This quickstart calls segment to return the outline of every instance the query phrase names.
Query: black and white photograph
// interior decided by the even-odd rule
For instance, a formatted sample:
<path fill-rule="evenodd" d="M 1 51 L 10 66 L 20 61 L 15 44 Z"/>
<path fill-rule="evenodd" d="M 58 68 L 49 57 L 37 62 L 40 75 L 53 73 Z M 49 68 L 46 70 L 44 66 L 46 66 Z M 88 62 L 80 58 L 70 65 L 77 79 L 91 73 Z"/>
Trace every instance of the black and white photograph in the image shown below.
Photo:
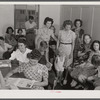
<path fill-rule="evenodd" d="M 82 91 L 96 91 L 100 90 L 100 2 L 96 3 L 84 3 L 86 4 L 78 3 L 69 3 L 65 2 L 61 3 L 50 3 L 52 4 L 46 3 L 33 3 L 25 2 L 21 3 L 8 2 L 4 3 L 0 3 L 0 88 L 3 93 L 7 90 L 11 91 L 12 90 L 19 91 L 21 90 L 26 92 L 26 90 L 29 91 L 34 92 L 38 90 L 46 91 L 43 90 L 49 90 L 50 93 L 55 94 L 60 94 L 64 91 L 77 91 L 75 92 Z"/>

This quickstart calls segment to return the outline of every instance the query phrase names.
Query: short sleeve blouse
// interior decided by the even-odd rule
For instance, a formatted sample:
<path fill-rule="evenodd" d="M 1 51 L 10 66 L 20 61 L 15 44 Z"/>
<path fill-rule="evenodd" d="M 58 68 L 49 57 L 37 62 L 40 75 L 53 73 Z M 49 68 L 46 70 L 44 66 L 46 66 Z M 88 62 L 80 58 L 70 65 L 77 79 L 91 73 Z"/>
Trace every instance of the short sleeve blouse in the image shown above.
<path fill-rule="evenodd" d="M 74 32 L 70 30 L 69 32 L 62 30 L 59 31 L 59 36 L 60 42 L 67 43 L 71 43 L 75 40 L 76 36 Z"/>
<path fill-rule="evenodd" d="M 40 37 L 41 38 L 45 41 L 49 42 L 50 38 L 50 37 L 54 37 L 54 35 L 53 30 L 45 28 L 42 28 L 38 30 L 38 34 Z"/>

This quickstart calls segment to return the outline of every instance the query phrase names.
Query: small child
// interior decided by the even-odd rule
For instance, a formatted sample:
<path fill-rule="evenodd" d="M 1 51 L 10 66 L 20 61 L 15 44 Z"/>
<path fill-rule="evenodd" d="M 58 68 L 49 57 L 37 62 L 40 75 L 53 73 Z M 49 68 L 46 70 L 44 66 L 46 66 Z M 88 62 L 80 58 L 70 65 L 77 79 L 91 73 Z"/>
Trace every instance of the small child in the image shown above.
<path fill-rule="evenodd" d="M 62 52 L 59 51 L 59 52 L 56 58 L 55 63 L 55 67 L 57 74 L 57 78 L 55 83 L 53 84 L 56 85 L 57 83 L 58 82 L 62 85 L 61 83 L 62 79 L 63 72 L 64 70 L 64 65 L 63 67 L 65 59 L 65 58 Z"/>

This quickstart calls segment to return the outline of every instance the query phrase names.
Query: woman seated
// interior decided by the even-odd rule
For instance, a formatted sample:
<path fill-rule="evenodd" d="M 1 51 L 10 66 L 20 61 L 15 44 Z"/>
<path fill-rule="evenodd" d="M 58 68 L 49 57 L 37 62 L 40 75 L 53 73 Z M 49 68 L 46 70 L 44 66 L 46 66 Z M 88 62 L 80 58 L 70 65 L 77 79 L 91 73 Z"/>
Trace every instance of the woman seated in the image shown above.
<path fill-rule="evenodd" d="M 45 89 L 43 87 L 48 85 L 48 70 L 46 66 L 37 62 L 40 60 L 41 56 L 41 54 L 37 53 L 39 52 L 35 53 L 32 52 L 28 54 L 29 62 L 28 63 L 24 63 L 22 64 L 18 67 L 7 74 L 6 79 L 7 79 L 15 73 L 19 72 L 19 73 L 23 72 L 25 77 L 28 79 L 33 80 L 35 81 L 32 87 L 32 89 L 36 89 L 37 90 L 38 89 L 40 90 Z"/>
<path fill-rule="evenodd" d="M 13 49 L 14 48 L 10 45 L 6 43 L 5 42 L 4 38 L 2 37 L 0 37 L 0 57 L 1 61 L 3 59 L 9 59 L 11 53 Z"/>
<path fill-rule="evenodd" d="M 71 73 L 72 78 L 74 78 L 74 79 L 79 81 L 78 78 L 78 76 L 79 78 L 81 74 L 84 69 L 87 70 L 88 70 L 88 74 L 92 72 L 90 71 L 89 73 L 88 67 L 92 66 L 91 62 L 92 56 L 96 54 L 96 55 L 100 55 L 100 41 L 96 40 L 94 41 L 93 42 L 91 46 L 91 50 L 92 50 L 90 54 L 89 59 L 84 63 L 76 67 Z"/>
<path fill-rule="evenodd" d="M 8 43 L 8 44 L 13 46 L 14 48 L 17 44 L 17 42 L 13 33 L 14 31 L 12 27 L 8 27 L 6 31 L 5 38 L 5 42 Z"/>
<path fill-rule="evenodd" d="M 22 35 L 23 31 L 20 27 L 17 31 L 18 35 L 16 35 L 16 41 L 17 41 L 21 38 L 22 38 L 26 39 L 24 35 L 23 34 Z"/>
<path fill-rule="evenodd" d="M 74 66 L 78 64 L 78 65 L 88 60 L 89 56 L 91 52 L 90 45 L 91 47 L 91 36 L 88 34 L 84 34 L 83 39 L 83 44 L 81 44 L 80 48 L 79 48 L 77 57 L 74 61 L 76 62 L 74 62 Z"/>
<path fill-rule="evenodd" d="M 81 83 L 85 85 L 85 87 L 88 87 L 86 83 L 88 83 L 88 82 L 93 84 L 94 88 L 97 89 L 100 85 L 100 55 L 95 54 L 95 55 L 92 56 L 91 60 L 92 66 L 89 67 L 84 69 L 80 75 L 79 75 L 78 79 Z"/>
<path fill-rule="evenodd" d="M 9 58 L 12 61 L 12 66 L 18 66 L 20 63 L 26 63 L 29 62 L 29 59 L 27 58 L 27 54 L 30 53 L 32 50 L 29 49 L 26 47 L 26 40 L 25 39 L 20 39 L 18 40 L 18 49 L 16 51 L 13 51 L 13 53 L 11 54 L 11 57 Z M 12 60 L 13 60 L 13 61 Z M 19 64 L 18 63 L 19 63 Z M 14 64 L 14 65 L 13 65 Z"/>

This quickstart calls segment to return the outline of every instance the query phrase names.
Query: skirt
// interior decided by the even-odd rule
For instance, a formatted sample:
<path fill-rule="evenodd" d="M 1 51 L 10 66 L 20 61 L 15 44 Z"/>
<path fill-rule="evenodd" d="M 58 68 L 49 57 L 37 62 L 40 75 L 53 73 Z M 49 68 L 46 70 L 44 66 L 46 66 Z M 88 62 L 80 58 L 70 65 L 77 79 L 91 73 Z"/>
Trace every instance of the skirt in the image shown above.
<path fill-rule="evenodd" d="M 59 51 L 63 52 L 64 56 L 65 56 L 65 60 L 64 67 L 67 68 L 72 62 L 72 58 L 69 58 L 69 56 L 71 53 L 72 45 L 70 44 L 64 45 L 66 44 L 60 44 L 59 49 Z"/>

